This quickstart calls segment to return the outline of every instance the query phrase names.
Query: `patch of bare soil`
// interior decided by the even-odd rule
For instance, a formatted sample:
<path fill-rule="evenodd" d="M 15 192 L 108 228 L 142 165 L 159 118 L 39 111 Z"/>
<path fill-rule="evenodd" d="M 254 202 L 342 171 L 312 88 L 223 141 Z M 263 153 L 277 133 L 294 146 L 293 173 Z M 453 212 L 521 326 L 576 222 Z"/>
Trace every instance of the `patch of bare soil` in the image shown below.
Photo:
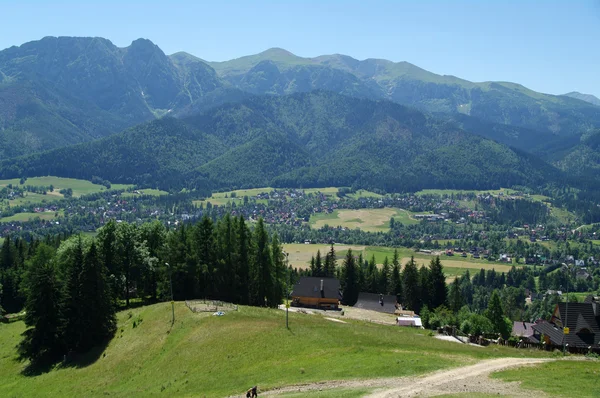
<path fill-rule="evenodd" d="M 475 364 L 433 373 L 419 377 L 389 378 L 339 381 L 328 381 L 303 385 L 289 386 L 267 391 L 260 395 L 278 395 L 286 393 L 293 393 L 320 390 L 333 389 L 369 388 L 378 389 L 367 398 L 418 397 L 428 397 L 445 394 L 479 393 L 492 394 L 514 397 L 531 397 L 533 392 L 521 390 L 517 382 L 508 383 L 488 378 L 490 373 L 509 368 L 537 364 L 552 359 L 516 358 L 501 358 L 482 361 Z M 544 397 L 543 393 L 535 392 L 535 397 Z"/>

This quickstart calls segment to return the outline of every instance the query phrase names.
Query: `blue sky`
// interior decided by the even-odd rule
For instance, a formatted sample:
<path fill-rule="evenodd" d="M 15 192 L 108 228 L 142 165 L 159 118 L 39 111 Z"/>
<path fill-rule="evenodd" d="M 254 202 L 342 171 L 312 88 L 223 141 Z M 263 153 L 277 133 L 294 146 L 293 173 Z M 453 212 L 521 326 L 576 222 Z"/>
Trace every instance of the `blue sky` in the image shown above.
<path fill-rule="evenodd" d="M 435 73 L 455 75 L 473 81 L 497 80 L 517 82 L 535 90 L 555 94 L 576 91 L 600 95 L 600 0 L 530 1 L 453 0 L 441 1 L 326 1 L 182 1 L 176 0 L 146 1 L 62 1 L 0 0 L 0 49 L 49 36 L 103 36 L 122 48 L 138 37 L 149 38 L 168 54 L 185 51 L 204 59 L 214 61 L 225 60 L 259 52 L 271 47 L 281 47 L 301 56 L 341 53 L 360 59 L 379 58 L 410 62 Z"/>

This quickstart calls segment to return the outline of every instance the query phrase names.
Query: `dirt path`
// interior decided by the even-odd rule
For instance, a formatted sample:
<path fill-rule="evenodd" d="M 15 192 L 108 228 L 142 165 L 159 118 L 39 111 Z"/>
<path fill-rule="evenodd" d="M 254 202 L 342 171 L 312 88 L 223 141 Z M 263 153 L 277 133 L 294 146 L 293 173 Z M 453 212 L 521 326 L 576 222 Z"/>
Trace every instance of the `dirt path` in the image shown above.
<path fill-rule="evenodd" d="M 472 365 L 434 373 L 424 377 L 404 382 L 401 386 L 383 391 L 375 392 L 367 397 L 372 398 L 382 398 L 420 396 L 430 396 L 448 393 L 469 393 L 473 392 L 514 396 L 531 396 L 531 391 L 520 391 L 517 383 L 508 383 L 488 378 L 490 373 L 508 368 L 544 362 L 548 359 L 516 358 L 502 358 L 500 359 L 488 360 Z"/>
<path fill-rule="evenodd" d="M 383 398 L 420 396 L 424 397 L 444 394 L 477 392 L 482 393 L 497 394 L 514 397 L 531 397 L 532 392 L 520 390 L 517 382 L 509 383 L 488 378 L 490 373 L 508 368 L 535 364 L 547 361 L 552 359 L 516 358 L 501 358 L 482 361 L 475 364 L 436 372 L 419 377 L 389 378 L 340 381 L 328 381 L 310 384 L 284 387 L 264 392 L 260 395 L 270 396 L 290 393 L 341 388 L 347 389 L 358 388 L 380 389 L 367 397 L 371 398 Z M 536 396 L 541 397 L 545 395 L 536 392 Z"/>

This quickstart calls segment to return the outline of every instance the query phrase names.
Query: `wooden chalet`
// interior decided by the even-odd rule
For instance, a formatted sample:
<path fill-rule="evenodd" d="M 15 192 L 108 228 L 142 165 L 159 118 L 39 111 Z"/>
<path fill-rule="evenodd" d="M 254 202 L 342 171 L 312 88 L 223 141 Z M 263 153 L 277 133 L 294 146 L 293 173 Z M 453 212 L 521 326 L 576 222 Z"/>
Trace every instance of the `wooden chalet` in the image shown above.
<path fill-rule="evenodd" d="M 588 296 L 584 303 L 568 303 L 568 312 L 567 309 L 567 303 L 557 303 L 550 322 L 543 321 L 535 324 L 531 327 L 541 336 L 543 342 L 548 346 L 561 347 L 565 344 L 569 351 L 582 352 L 593 351 L 600 352 L 600 302 L 596 301 L 592 296 Z M 565 334 L 564 326 L 568 328 L 568 333 Z"/>
<path fill-rule="evenodd" d="M 291 294 L 292 301 L 291 305 L 295 307 L 306 307 L 311 308 L 337 310 L 341 299 L 340 282 L 336 278 L 316 277 L 301 277 L 295 285 Z"/>

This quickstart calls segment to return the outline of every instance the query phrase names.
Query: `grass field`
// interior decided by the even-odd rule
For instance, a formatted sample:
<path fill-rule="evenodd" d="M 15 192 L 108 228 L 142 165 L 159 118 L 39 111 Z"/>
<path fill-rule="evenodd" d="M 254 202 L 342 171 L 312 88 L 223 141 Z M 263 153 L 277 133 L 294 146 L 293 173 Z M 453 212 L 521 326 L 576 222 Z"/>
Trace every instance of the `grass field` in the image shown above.
<path fill-rule="evenodd" d="M 348 320 L 344 323 L 331 322 L 318 315 L 290 314 L 290 330 L 285 329 L 285 315 L 284 311 L 245 307 L 221 317 L 194 314 L 179 301 L 175 305 L 176 324 L 170 329 L 171 304 L 165 303 L 120 312 L 117 333 L 104 352 L 82 359 L 80 366 L 60 367 L 37 376 L 25 376 L 21 372 L 25 365 L 15 360 L 15 348 L 25 327 L 22 322 L 0 325 L 0 397 L 50 396 L 70 397 L 99 396 L 195 396 L 218 397 L 240 394 L 251 386 L 258 385 L 261 390 L 287 385 L 337 379 L 402 376 L 422 374 L 440 369 L 473 363 L 481 359 L 505 356 L 538 356 L 546 354 L 539 351 L 516 350 L 508 347 L 474 347 L 441 341 L 428 336 L 428 332 L 415 329 L 391 327 L 362 321 Z"/>
<path fill-rule="evenodd" d="M 477 272 L 482 268 L 487 269 L 494 269 L 498 272 L 508 272 L 512 266 L 510 265 L 491 262 L 469 258 L 455 257 L 450 257 L 444 255 L 440 256 L 444 271 L 449 281 L 453 280 L 456 276 L 463 275 L 468 269 L 472 275 Z M 323 244 L 284 244 L 284 249 L 289 255 L 288 260 L 291 265 L 301 269 L 308 268 L 311 257 L 316 255 L 317 250 L 320 250 L 322 257 L 330 250 L 330 246 Z M 334 244 L 338 265 L 342 264 L 345 255 L 348 248 L 352 249 L 355 255 L 362 253 L 365 260 L 370 260 L 374 255 L 377 264 L 382 264 L 386 256 L 391 263 L 395 248 L 385 247 L 353 245 L 344 245 Z M 407 248 L 398 248 L 398 253 L 403 265 L 409 261 L 411 256 L 414 256 L 416 263 L 420 266 L 428 266 L 430 261 L 435 256 L 422 253 L 415 253 L 414 250 Z"/>
<path fill-rule="evenodd" d="M 48 176 L 43 177 L 36 177 L 28 178 L 23 185 L 42 186 L 48 186 L 52 185 L 54 188 L 54 192 L 48 192 L 47 195 L 41 195 L 28 193 L 28 198 L 31 203 L 35 203 L 31 200 L 42 199 L 62 198 L 64 196 L 58 192 L 62 189 L 66 189 L 71 188 L 73 191 L 73 196 L 78 197 L 82 195 L 99 192 L 106 190 L 106 187 L 101 185 L 93 184 L 90 181 L 77 179 Z M 10 179 L 6 180 L 0 180 L 0 187 L 7 186 L 9 183 L 15 186 L 19 186 L 20 179 Z M 113 184 L 110 189 L 126 189 L 132 185 L 120 184 Z"/>
<path fill-rule="evenodd" d="M 517 381 L 521 382 L 520 387 L 524 389 L 540 390 L 552 396 L 556 396 L 586 398 L 600 397 L 600 360 L 588 361 L 558 361 L 546 363 L 532 367 L 508 370 L 492 374 L 492 378 L 497 378 L 506 381 Z"/>
<path fill-rule="evenodd" d="M 347 194 L 346 196 L 350 198 L 356 199 L 363 198 L 380 198 L 383 196 L 382 195 L 369 191 L 360 189 L 353 193 Z"/>
<path fill-rule="evenodd" d="M 499 193 L 511 194 L 517 191 L 510 189 L 506 188 L 502 188 L 497 190 L 462 190 L 440 189 L 427 189 L 416 192 L 416 195 L 427 195 L 425 194 L 436 195 L 468 194 L 472 193 L 477 195 L 478 194 L 488 193 L 493 194 L 501 194 Z"/>
<path fill-rule="evenodd" d="M 339 190 L 339 188 L 335 187 L 327 187 L 325 188 L 314 188 L 304 189 L 305 194 L 317 193 L 321 193 L 329 197 L 333 197 L 337 199 L 337 194 Z"/>
<path fill-rule="evenodd" d="M 192 202 L 196 205 L 206 205 L 209 201 L 212 205 L 223 206 L 230 202 L 236 201 L 240 204 L 245 196 L 252 197 L 257 195 L 261 193 L 267 193 L 273 191 L 273 188 L 269 187 L 264 188 L 248 189 L 232 191 L 213 193 L 211 197 L 204 200 L 200 200 Z M 236 198 L 231 198 L 231 193 L 235 193 Z"/>
<path fill-rule="evenodd" d="M 303 269 L 308 268 L 311 257 L 316 255 L 317 251 L 320 250 L 323 259 L 326 253 L 330 250 L 330 245 L 320 244 L 284 244 L 283 247 L 284 251 L 289 254 L 288 258 L 289 264 L 296 268 Z M 336 244 L 334 246 L 338 263 L 341 264 L 346 253 L 349 248 L 358 253 L 365 250 L 366 246 L 354 245 L 348 245 Z"/>
<path fill-rule="evenodd" d="M 136 191 L 140 193 L 139 194 L 132 192 L 125 192 L 121 195 L 124 197 L 130 197 L 140 195 L 148 195 L 155 196 L 168 195 L 168 192 L 162 190 L 154 189 L 140 189 Z"/>
<path fill-rule="evenodd" d="M 389 222 L 392 217 L 403 223 L 413 222 L 418 223 L 418 221 L 410 219 L 411 213 L 401 209 L 391 208 L 384 208 L 380 209 L 362 209 L 356 210 L 348 209 L 336 210 L 329 214 L 323 213 L 312 214 L 309 222 L 312 228 L 317 229 L 321 228 L 326 225 L 334 227 L 344 227 L 350 229 L 354 229 L 358 228 L 368 232 L 384 232 L 389 230 Z"/>
<path fill-rule="evenodd" d="M 49 212 L 35 213 L 25 212 L 23 213 L 17 213 L 12 216 L 0 218 L 0 222 L 24 222 L 38 218 L 45 220 L 51 220 L 55 218 L 56 212 Z"/>

